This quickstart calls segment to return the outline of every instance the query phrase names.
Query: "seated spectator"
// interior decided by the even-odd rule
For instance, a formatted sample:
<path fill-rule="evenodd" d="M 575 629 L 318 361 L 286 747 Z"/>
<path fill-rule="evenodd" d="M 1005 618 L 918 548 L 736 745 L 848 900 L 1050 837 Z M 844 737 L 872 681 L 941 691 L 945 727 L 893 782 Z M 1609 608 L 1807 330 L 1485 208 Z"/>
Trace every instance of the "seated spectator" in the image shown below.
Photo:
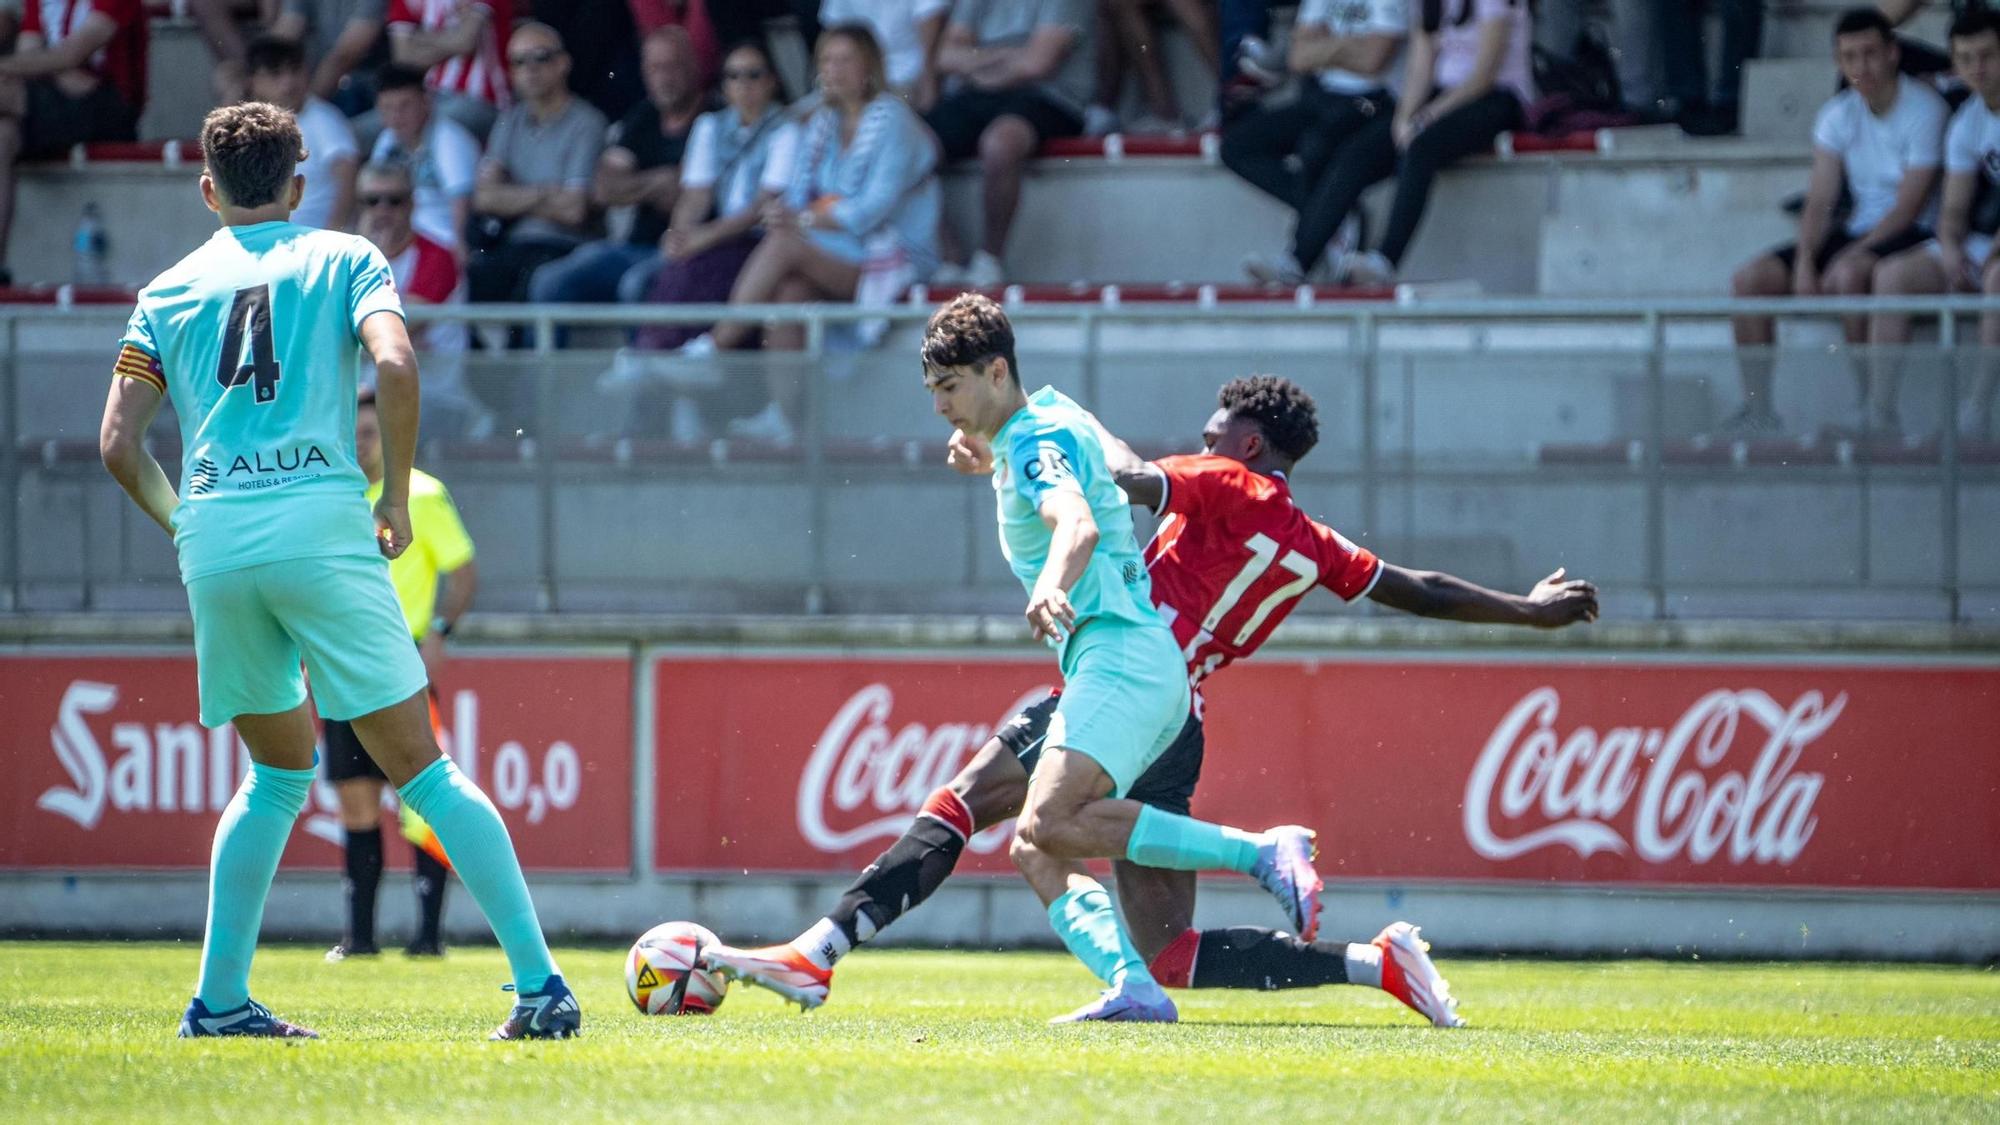
<path fill-rule="evenodd" d="M 700 85 L 705 91 L 714 85 L 721 60 L 721 41 L 708 9 L 709 0 L 626 0 L 638 39 L 642 42 L 663 27 L 678 27 L 686 32 L 694 50 L 700 74 Z"/>
<path fill-rule="evenodd" d="M 802 125 L 792 177 L 783 197 L 765 208 L 763 239 L 749 257 L 729 295 L 732 305 L 856 300 L 858 294 L 886 304 L 935 270 L 939 201 L 936 146 L 919 117 L 887 89 L 879 46 L 864 25 L 843 25 L 823 32 L 815 52 L 822 101 Z M 785 364 L 766 366 L 771 402 L 759 415 L 732 423 L 732 433 L 789 445 L 803 392 L 802 379 Z M 727 321 L 682 350 L 689 357 L 750 346 L 758 329 L 747 321 Z M 762 333 L 765 350 L 800 350 L 805 344 L 802 324 L 772 325 Z"/>
<path fill-rule="evenodd" d="M 272 37 L 261 37 L 250 44 L 246 53 L 249 97 L 291 110 L 297 119 L 307 152 L 297 169 L 305 178 L 304 193 L 290 220 L 301 225 L 341 231 L 352 229 L 355 179 L 359 161 L 356 140 L 347 119 L 331 105 L 308 93 L 304 50 L 301 45 Z"/>
<path fill-rule="evenodd" d="M 640 300 L 660 263 L 661 244 L 681 188 L 681 163 L 690 132 L 704 105 L 691 40 L 683 30 L 669 26 L 648 37 L 643 49 L 643 75 L 648 95 L 617 124 L 597 163 L 594 193 L 596 204 L 608 207 L 633 206 L 635 215 L 626 238 L 593 241 L 538 269 L 528 285 L 529 299 L 536 302 L 591 303 Z"/>
<path fill-rule="evenodd" d="M 1929 239 L 1947 109 L 1941 97 L 1929 86 L 1898 74 L 1898 49 L 1888 21 L 1874 8 L 1855 8 L 1840 16 L 1834 38 L 1836 60 L 1847 87 L 1822 106 L 1815 123 L 1812 172 L 1797 240 L 1756 257 L 1736 270 L 1731 291 L 1738 297 L 1862 295 L 1870 291 L 1879 260 L 1921 245 Z M 1725 433 L 1746 436 L 1777 432 L 1781 425 L 1772 400 L 1774 323 L 1771 317 L 1741 316 L 1732 321 L 1744 394 L 1744 404 L 1724 424 Z M 1844 317 L 1848 343 L 1867 343 L 1867 317 Z M 1853 203 L 1844 223 L 1836 222 L 1835 209 L 1844 185 Z M 1865 403 L 1867 373 L 1858 371 Z"/>
<path fill-rule="evenodd" d="M 427 70 L 427 83 L 436 95 L 436 111 L 466 127 L 474 136 L 485 142 L 499 115 L 511 102 L 508 61 L 503 46 L 513 22 L 512 0 L 391 0 L 387 20 L 393 62 Z"/>
<path fill-rule="evenodd" d="M 1361 4 L 1308 0 L 1300 7 L 1287 62 L 1291 70 L 1307 77 L 1294 101 L 1241 113 L 1223 129 L 1220 157 L 1225 166 L 1296 212 L 1292 252 L 1245 263 L 1253 276 L 1271 281 L 1305 277 L 1309 262 L 1320 262 L 1338 227 L 1325 224 L 1346 218 L 1337 193 L 1347 189 L 1338 175 L 1346 148 L 1373 124 L 1394 119 L 1395 101 L 1387 83 L 1409 27 L 1408 0 L 1368 0 Z"/>
<path fill-rule="evenodd" d="M 670 304 L 721 303 L 728 299 L 738 277 L 759 242 L 764 212 L 791 184 L 799 130 L 777 101 L 779 88 L 775 69 L 761 45 L 748 41 L 730 52 L 723 65 L 725 108 L 701 116 L 691 133 L 672 225 L 661 242 L 665 260 L 644 296 L 648 302 Z M 676 349 L 708 330 L 699 325 L 667 325 L 640 329 L 634 343 L 641 352 Z M 699 441 L 705 428 L 692 398 L 675 400 L 672 431 L 677 441 Z M 649 369 L 641 356 L 632 354 L 612 374 L 614 384 L 645 377 Z M 651 402 L 636 403 L 635 420 Z"/>
<path fill-rule="evenodd" d="M 572 57 L 571 89 L 611 121 L 619 120 L 645 97 L 641 73 L 640 44 L 628 0 L 531 0 L 531 17 L 554 28 Z"/>
<path fill-rule="evenodd" d="M 232 0 L 185 0 L 186 15 L 194 21 L 214 62 L 209 85 L 218 105 L 233 104 L 244 100 L 247 92 L 247 65 L 245 40 L 238 28 L 235 6 Z"/>
<path fill-rule="evenodd" d="M 508 44 L 513 86 L 519 100 L 497 122 L 479 173 L 473 201 L 472 255 L 468 267 L 471 299 L 476 302 L 524 301 L 534 269 L 571 252 L 589 236 L 592 216 L 589 193 L 593 172 L 604 144 L 606 124 L 601 114 L 570 92 L 566 84 L 568 59 L 556 34 L 544 25 L 530 23 L 517 28 Z"/>
<path fill-rule="evenodd" d="M 989 288 L 1003 284 L 1005 243 L 1017 209 L 1025 164 L 1047 139 L 1080 135 L 1093 85 L 1091 35 L 1094 19 L 1085 0 L 957 0 L 939 55 L 938 68 L 948 86 L 926 119 L 940 141 L 946 162 L 979 156 L 982 176 L 982 232 L 979 246 L 964 269 L 944 270 L 939 282 Z"/>
<path fill-rule="evenodd" d="M 147 18 L 140 0 L 94 0 L 87 4 L 49 5 L 29 0 L 13 53 L 0 57 L 0 262 L 4 262 L 14 203 L 16 165 L 21 160 L 61 156 L 80 143 L 133 139 L 146 91 Z M 0 265 L 0 284 L 11 284 L 11 274 Z M 64 17 L 54 24 L 44 22 L 52 14 Z"/>
<path fill-rule="evenodd" d="M 468 221 L 480 163 L 479 142 L 459 124 L 436 113 L 421 71 L 391 63 L 380 70 L 377 106 L 382 128 L 373 145 L 371 160 L 400 162 L 408 167 L 415 186 L 414 227 L 428 238 L 463 256 Z"/>
<path fill-rule="evenodd" d="M 1535 98 L 1530 62 L 1531 26 L 1522 0 L 1423 0 L 1404 64 L 1403 87 L 1390 117 L 1377 116 L 1335 149 L 1330 158 L 1331 175 L 1309 201 L 1310 225 L 1302 217 L 1300 229 L 1309 235 L 1296 239 L 1292 254 L 1271 268 L 1252 268 L 1262 281 L 1294 285 L 1323 278 L 1366 287 L 1391 284 L 1419 225 L 1438 172 L 1465 156 L 1491 151 L 1498 134 L 1521 125 L 1525 104 Z M 1392 177 L 1396 184 L 1389 219 L 1376 250 L 1328 258 L 1323 239 L 1340 229 L 1369 185 Z"/>
<path fill-rule="evenodd" d="M 1085 131 L 1094 136 L 1123 131 L 1139 133 L 1167 133 L 1180 131 L 1186 126 L 1165 67 L 1164 57 L 1152 25 L 1152 0 L 1097 0 L 1096 94 L 1085 114 Z M 1163 4 L 1182 26 L 1210 70 L 1220 66 L 1214 6 L 1206 0 L 1163 0 Z M 1127 127 L 1118 120 L 1127 62 L 1137 71 L 1147 112 Z M 1213 115 L 1198 124 L 1203 128 L 1212 127 L 1218 119 Z"/>
<path fill-rule="evenodd" d="M 353 118 L 373 105 L 376 71 L 389 59 L 385 29 L 387 0 L 283 0 L 282 10 L 270 28 L 270 35 L 303 44 L 311 70 L 310 87 L 312 95 L 334 105 Z"/>
<path fill-rule="evenodd" d="M 1952 56 L 1945 51 L 1910 37 L 1897 35 L 1899 52 L 1898 67 L 1902 73 L 1918 77 L 1948 76 L 1953 70 Z M 1925 7 L 1926 0 L 1878 0 L 1879 9 L 1893 28 L 1901 28 Z M 1951 6 L 1956 13 L 1991 8 L 1990 0 L 1952 0 Z"/>
<path fill-rule="evenodd" d="M 1949 41 L 1956 75 L 1970 93 L 1949 123 L 1944 149 L 1945 178 L 1935 240 L 1883 259 L 1874 271 L 1873 290 L 1884 297 L 1926 293 L 1968 292 L 2000 295 L 2000 258 L 1992 254 L 1996 233 L 2000 231 L 2000 15 L 1991 10 L 1972 10 L 1958 17 L 1950 31 Z M 1868 418 L 1874 430 L 1898 431 L 1896 400 L 1901 352 L 1910 339 L 1911 316 L 1879 313 L 1872 318 L 1869 337 L 1875 364 Z M 1962 406 L 1958 422 L 1963 439 L 1985 442 L 1992 432 L 1992 412 L 2000 352 L 2000 313 L 1984 312 L 1979 321 L 1980 367 L 1971 398 Z"/>
<path fill-rule="evenodd" d="M 407 164 L 374 160 L 359 172 L 360 234 L 370 240 L 388 260 L 397 289 L 406 305 L 463 304 L 465 295 L 458 260 L 450 248 L 423 235 L 413 227 L 415 185 Z M 491 426 L 465 384 L 464 365 L 469 333 L 463 322 L 436 321 L 413 328 L 412 336 L 422 363 L 422 424 L 426 437 L 456 437 Z"/>
<path fill-rule="evenodd" d="M 883 49 L 886 77 L 890 88 L 920 113 L 928 112 L 936 103 L 940 90 L 936 62 L 952 0 L 824 0 L 818 13 L 823 27 L 857 23 L 867 25 Z"/>

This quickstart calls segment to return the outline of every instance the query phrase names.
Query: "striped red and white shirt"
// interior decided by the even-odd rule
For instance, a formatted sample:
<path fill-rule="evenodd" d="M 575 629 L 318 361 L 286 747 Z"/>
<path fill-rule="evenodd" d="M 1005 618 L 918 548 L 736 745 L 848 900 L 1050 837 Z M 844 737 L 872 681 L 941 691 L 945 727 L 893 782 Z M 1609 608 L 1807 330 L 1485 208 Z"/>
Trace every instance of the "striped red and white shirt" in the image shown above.
<path fill-rule="evenodd" d="M 45 47 L 53 48 L 77 32 L 92 14 L 102 14 L 114 22 L 118 27 L 109 43 L 86 60 L 83 66 L 114 87 L 135 114 L 144 108 L 147 91 L 148 33 L 147 18 L 140 0 L 29 0 L 19 7 L 21 18 L 20 34 L 41 36 Z"/>
<path fill-rule="evenodd" d="M 431 66 L 425 82 L 430 89 L 481 99 L 503 110 L 512 100 L 503 41 L 513 24 L 512 0 L 390 0 L 386 22 L 393 35 L 398 27 L 433 32 L 449 30 L 478 10 L 486 14 L 486 24 L 472 53 L 450 57 Z"/>

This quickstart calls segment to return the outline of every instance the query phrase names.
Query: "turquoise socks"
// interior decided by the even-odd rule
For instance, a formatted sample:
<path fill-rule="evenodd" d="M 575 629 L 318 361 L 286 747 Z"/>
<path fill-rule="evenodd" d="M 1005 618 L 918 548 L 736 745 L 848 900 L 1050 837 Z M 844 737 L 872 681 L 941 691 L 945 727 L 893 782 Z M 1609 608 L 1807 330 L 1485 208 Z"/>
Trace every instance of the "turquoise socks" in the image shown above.
<path fill-rule="evenodd" d="M 1068 891 L 1049 905 L 1048 912 L 1052 926 L 1065 945 L 1094 975 L 1113 988 L 1123 987 L 1128 982 L 1143 987 L 1159 988 L 1127 935 L 1104 889 L 1093 882 L 1088 888 Z"/>
<path fill-rule="evenodd" d="M 290 832 L 308 796 L 315 776 L 312 770 L 289 770 L 254 763 L 220 818 L 213 843 L 208 911 L 197 996 L 212 1013 L 223 1013 L 242 1006 L 249 1000 L 248 978 L 270 886 Z"/>
<path fill-rule="evenodd" d="M 432 827 L 456 871 L 491 926 L 510 963 L 518 994 L 537 993 L 557 970 L 545 940 L 516 855 L 503 821 L 484 793 L 464 776 L 449 758 L 440 758 L 399 789 L 400 798 Z"/>
<path fill-rule="evenodd" d="M 1143 805 L 1128 841 L 1125 858 L 1140 865 L 1171 870 L 1230 870 L 1247 874 L 1255 868 L 1262 836 L 1163 811 Z"/>

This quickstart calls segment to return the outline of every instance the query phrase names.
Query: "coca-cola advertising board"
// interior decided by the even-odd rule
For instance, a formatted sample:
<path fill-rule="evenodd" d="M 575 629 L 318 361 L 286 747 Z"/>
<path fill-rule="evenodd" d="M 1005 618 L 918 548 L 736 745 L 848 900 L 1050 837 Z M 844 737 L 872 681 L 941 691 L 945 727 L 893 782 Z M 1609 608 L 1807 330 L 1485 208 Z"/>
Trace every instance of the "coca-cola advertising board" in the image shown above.
<path fill-rule="evenodd" d="M 0 869 L 195 868 L 206 867 L 215 821 L 247 769 L 247 757 L 232 727 L 206 730 L 199 725 L 195 661 L 185 652 L 19 650 L 0 654 L 0 730 L 7 742 L 8 784 L 0 795 Z M 625 871 L 631 867 L 632 663 L 623 657 L 553 653 L 482 655 L 469 650 L 450 659 L 441 678 L 440 715 L 444 748 L 479 782 L 502 812 L 526 868 L 546 871 Z M 284 854 L 288 869 L 337 869 L 341 831 L 333 789 L 320 782 Z"/>
<path fill-rule="evenodd" d="M 1323 870 L 1332 878 L 1996 891 L 2000 878 L 2000 666 L 1914 662 L 1679 660 L 1639 658 L 1405 660 L 1260 658 L 1211 679 L 1206 694 L 1207 756 L 1195 814 L 1248 827 L 1297 821 L 1319 829 Z M 660 868 L 667 870 L 853 871 L 899 835 L 928 792 L 951 776 L 1009 713 L 1054 682 L 1052 661 L 844 656 L 661 659 L 656 667 Z M 1008 871 L 1002 828 L 976 839 L 968 871 Z"/>

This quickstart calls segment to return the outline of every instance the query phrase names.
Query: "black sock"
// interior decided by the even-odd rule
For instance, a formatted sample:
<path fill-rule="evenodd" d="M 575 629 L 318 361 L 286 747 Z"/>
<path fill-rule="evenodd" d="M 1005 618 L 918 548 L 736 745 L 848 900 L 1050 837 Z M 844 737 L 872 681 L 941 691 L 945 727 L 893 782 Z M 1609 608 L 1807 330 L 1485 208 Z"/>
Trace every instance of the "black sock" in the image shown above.
<path fill-rule="evenodd" d="M 377 894 L 383 868 L 382 831 L 378 828 L 347 831 L 345 854 L 345 888 L 347 893 L 349 922 L 344 944 L 352 948 L 367 948 L 375 945 L 375 917 Z"/>
<path fill-rule="evenodd" d="M 966 843 L 964 837 L 943 822 L 927 815 L 917 817 L 909 829 L 857 878 L 828 917 L 838 925 L 851 944 L 861 944 L 923 901 L 950 876 Z"/>
<path fill-rule="evenodd" d="M 416 848 L 413 883 L 418 903 L 419 925 L 417 944 L 432 946 L 441 944 L 440 931 L 441 917 L 450 870 L 425 850 Z"/>
<path fill-rule="evenodd" d="M 1273 990 L 1347 983 L 1346 943 L 1322 942 L 1307 943 L 1290 934 L 1254 927 L 1235 927 L 1201 932 L 1189 987 Z"/>

